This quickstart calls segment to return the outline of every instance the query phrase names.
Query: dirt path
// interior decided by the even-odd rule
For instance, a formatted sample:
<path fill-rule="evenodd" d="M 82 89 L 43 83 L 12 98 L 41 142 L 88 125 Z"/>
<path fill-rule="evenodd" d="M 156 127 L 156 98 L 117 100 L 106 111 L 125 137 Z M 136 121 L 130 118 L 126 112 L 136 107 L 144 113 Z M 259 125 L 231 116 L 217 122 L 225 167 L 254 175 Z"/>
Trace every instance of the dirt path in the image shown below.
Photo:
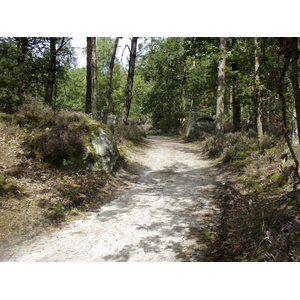
<path fill-rule="evenodd" d="M 126 185 L 122 189 L 113 193 L 114 200 L 103 206 L 97 211 L 86 214 L 81 218 L 71 222 L 63 228 L 24 244 L 15 249 L 7 261 L 77 261 L 99 262 L 110 261 L 154 261 L 158 262 L 191 261 L 199 260 L 204 254 L 205 244 L 199 237 L 199 231 L 212 231 L 217 217 L 217 212 L 213 198 L 213 191 L 217 183 L 223 181 L 222 175 L 217 175 L 217 170 L 210 161 L 204 159 L 195 145 L 182 143 L 168 137 L 150 136 L 142 150 L 132 154 L 130 158 L 138 173 L 135 177 L 121 172 L 119 176 Z"/>

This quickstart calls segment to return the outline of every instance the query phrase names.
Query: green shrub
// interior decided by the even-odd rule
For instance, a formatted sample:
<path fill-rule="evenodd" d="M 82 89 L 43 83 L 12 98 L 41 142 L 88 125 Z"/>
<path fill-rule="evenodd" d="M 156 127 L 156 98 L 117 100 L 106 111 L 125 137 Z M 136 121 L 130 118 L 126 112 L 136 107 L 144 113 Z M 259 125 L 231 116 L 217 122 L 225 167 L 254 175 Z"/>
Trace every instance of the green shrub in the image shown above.
<path fill-rule="evenodd" d="M 7 122 L 11 121 L 12 118 L 11 115 L 4 113 L 0 112 L 0 122 Z"/>

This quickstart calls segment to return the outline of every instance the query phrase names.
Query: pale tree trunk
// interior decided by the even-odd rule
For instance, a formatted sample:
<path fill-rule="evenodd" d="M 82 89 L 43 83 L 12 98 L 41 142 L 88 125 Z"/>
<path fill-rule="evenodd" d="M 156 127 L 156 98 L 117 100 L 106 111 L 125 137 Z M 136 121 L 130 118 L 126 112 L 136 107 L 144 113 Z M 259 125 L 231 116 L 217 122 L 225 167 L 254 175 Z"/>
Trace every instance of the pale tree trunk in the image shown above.
<path fill-rule="evenodd" d="M 299 55 L 298 48 L 298 39 L 299 38 L 296 37 L 292 38 L 292 63 L 291 61 L 292 72 L 291 79 L 292 77 L 292 82 L 294 97 L 295 108 L 296 114 L 296 120 L 297 120 L 296 124 L 298 131 L 298 142 L 300 142 L 300 130 L 299 132 L 300 124 L 300 95 L 298 77 L 298 59 Z"/>
<path fill-rule="evenodd" d="M 297 122 L 296 109 L 294 105 L 293 111 L 292 126 L 292 141 L 294 145 L 298 145 L 299 144 L 298 129 Z"/>
<path fill-rule="evenodd" d="M 127 125 L 127 120 L 129 115 L 132 97 L 133 86 L 134 74 L 135 65 L 136 53 L 137 41 L 138 37 L 133 37 L 131 41 L 131 47 L 130 54 L 129 67 L 127 81 L 127 85 L 125 93 L 125 101 L 123 110 L 122 115 L 122 122 Z"/>
<path fill-rule="evenodd" d="M 111 87 L 112 77 L 114 65 L 115 57 L 119 39 L 123 39 L 119 37 L 118 36 L 115 40 L 115 42 L 111 59 L 109 70 L 107 87 L 106 100 L 106 106 L 104 110 L 103 122 L 106 123 L 109 110 L 111 93 Z"/>
<path fill-rule="evenodd" d="M 229 121 L 232 125 L 233 123 L 233 84 L 231 84 L 230 91 L 230 100 L 229 115 Z"/>
<path fill-rule="evenodd" d="M 86 113 L 91 113 L 92 111 L 92 100 L 91 102 L 92 96 L 92 79 L 91 66 L 92 48 L 92 39 L 91 37 L 87 37 L 87 78 L 86 100 Z"/>
<path fill-rule="evenodd" d="M 96 37 L 92 37 L 91 39 L 92 53 L 91 65 L 92 73 L 92 116 L 94 120 L 98 120 L 98 108 L 97 89 L 97 69 L 96 50 Z"/>
<path fill-rule="evenodd" d="M 260 94 L 259 89 L 260 80 L 259 73 L 260 64 L 259 57 L 259 46 L 257 38 L 254 38 L 255 50 L 255 83 L 256 81 L 255 88 L 255 94 L 257 105 L 257 126 L 258 138 L 259 148 L 261 152 L 263 151 L 262 147 L 263 139 L 263 130 L 262 113 L 262 109 L 261 111 L 262 106 Z"/>
<path fill-rule="evenodd" d="M 225 37 L 221 37 L 220 40 L 220 49 L 222 50 L 223 58 L 219 63 L 218 80 L 217 100 L 216 119 L 216 137 L 218 138 L 223 136 L 224 134 L 224 109 L 225 87 L 225 75 L 226 57 L 225 59 L 226 51 L 226 46 L 227 38 Z"/>

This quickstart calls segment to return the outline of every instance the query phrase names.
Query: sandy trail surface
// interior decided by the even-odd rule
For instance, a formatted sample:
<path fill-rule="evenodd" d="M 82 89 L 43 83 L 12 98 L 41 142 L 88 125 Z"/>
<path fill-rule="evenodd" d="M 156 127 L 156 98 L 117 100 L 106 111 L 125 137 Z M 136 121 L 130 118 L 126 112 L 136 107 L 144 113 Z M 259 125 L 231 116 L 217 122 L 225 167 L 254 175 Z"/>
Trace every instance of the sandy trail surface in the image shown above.
<path fill-rule="evenodd" d="M 212 230 L 218 217 L 218 210 L 213 198 L 213 192 L 217 184 L 222 183 L 224 179 L 210 161 L 204 158 L 196 145 L 180 142 L 168 137 L 149 136 L 145 145 L 141 149 L 130 154 L 129 159 L 136 171 L 135 175 L 122 171 L 117 175 L 122 184 L 122 188 L 113 192 L 111 201 L 95 211 L 83 214 L 62 228 L 24 243 L 13 250 L 13 255 L 9 256 L 5 261 L 30 262 L 82 261 L 91 262 L 126 261 L 151 262 L 200 261 L 205 252 L 205 241 L 200 239 L 196 232 Z"/>

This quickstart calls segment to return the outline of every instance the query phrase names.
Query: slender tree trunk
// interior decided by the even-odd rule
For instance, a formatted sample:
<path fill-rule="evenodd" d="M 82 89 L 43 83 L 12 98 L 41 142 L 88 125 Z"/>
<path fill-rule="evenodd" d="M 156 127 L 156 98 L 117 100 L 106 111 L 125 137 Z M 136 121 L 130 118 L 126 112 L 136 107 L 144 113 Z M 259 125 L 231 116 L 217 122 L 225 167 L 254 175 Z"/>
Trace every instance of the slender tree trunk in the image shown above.
<path fill-rule="evenodd" d="M 54 99 L 52 107 L 53 105 L 53 111 L 57 110 L 56 109 L 56 105 L 57 95 L 57 84 L 55 81 L 54 86 Z"/>
<path fill-rule="evenodd" d="M 231 84 L 230 91 L 230 99 L 229 114 L 229 121 L 232 125 L 233 123 L 233 84 Z"/>
<path fill-rule="evenodd" d="M 135 65 L 136 53 L 137 41 L 138 37 L 133 37 L 131 42 L 130 59 L 129 64 L 129 68 L 127 80 L 127 87 L 125 93 L 125 101 L 123 110 L 122 115 L 122 120 L 124 124 L 127 124 L 127 120 L 129 115 L 132 97 L 134 74 Z"/>
<path fill-rule="evenodd" d="M 104 110 L 103 122 L 105 123 L 107 122 L 107 118 L 109 111 L 110 102 L 111 92 L 111 87 L 113 71 L 115 58 L 117 48 L 119 39 L 123 39 L 119 37 L 118 36 L 115 40 L 115 42 L 111 59 L 109 70 L 107 87 L 106 98 L 106 106 Z"/>
<path fill-rule="evenodd" d="M 182 111 L 185 117 L 186 105 L 185 89 L 186 87 L 186 62 L 184 62 L 183 68 L 184 74 L 181 86 L 182 86 L 182 106 L 183 110 Z"/>
<path fill-rule="evenodd" d="M 299 143 L 298 131 L 297 120 L 296 109 L 294 104 L 293 112 L 292 125 L 292 141 L 294 145 L 298 145 Z"/>
<path fill-rule="evenodd" d="M 24 63 L 25 59 L 28 49 L 28 38 L 26 37 L 22 37 L 19 42 L 18 45 L 21 49 L 22 54 L 21 58 L 18 59 L 18 64 L 23 70 L 24 66 Z M 24 88 L 23 90 L 24 85 L 23 78 L 23 74 L 20 78 L 20 80 L 18 90 L 19 104 L 20 106 L 23 102 L 23 98 Z"/>
<path fill-rule="evenodd" d="M 97 69 L 96 50 L 96 37 L 92 37 L 91 39 L 92 53 L 92 57 L 91 61 L 92 71 L 92 115 L 94 120 L 98 120 L 98 107 L 97 88 Z"/>
<path fill-rule="evenodd" d="M 262 113 L 262 109 L 261 111 L 262 106 L 261 99 L 259 91 L 260 78 L 259 73 L 260 64 L 259 57 L 259 46 L 257 38 L 254 38 L 255 48 L 255 83 L 256 81 L 255 89 L 255 94 L 257 105 L 257 124 L 258 140 L 260 151 L 261 152 L 263 152 L 262 146 L 263 138 L 263 130 Z"/>
<path fill-rule="evenodd" d="M 298 39 L 299 38 L 296 37 L 292 38 L 292 60 L 291 64 L 292 70 L 292 74 L 291 76 L 293 89 L 295 106 L 296 113 L 297 119 L 297 123 L 296 121 L 298 132 L 298 139 L 300 143 L 300 94 L 299 88 L 298 73 L 298 60 L 299 56 L 298 45 Z"/>
<path fill-rule="evenodd" d="M 224 109 L 225 87 L 225 75 L 226 57 L 225 59 L 226 51 L 226 46 L 227 38 L 225 37 L 221 37 L 220 40 L 220 48 L 222 51 L 223 55 L 223 59 L 219 61 L 218 81 L 217 100 L 216 121 L 216 137 L 218 138 L 223 136 L 224 134 Z"/>
<path fill-rule="evenodd" d="M 86 113 L 88 113 L 88 114 L 92 112 L 92 75 L 91 71 L 92 47 L 92 39 L 91 37 L 87 37 L 87 80 L 86 99 Z"/>
<path fill-rule="evenodd" d="M 237 79 L 235 74 L 232 79 L 232 103 L 233 123 L 233 130 L 235 131 L 239 131 L 240 129 L 241 113 L 240 102 L 236 92 L 236 87 Z M 232 71 L 236 71 L 238 70 L 236 61 L 235 63 L 232 63 Z M 232 44 L 234 47 L 235 42 L 235 38 L 232 38 Z"/>
<path fill-rule="evenodd" d="M 49 66 L 48 81 L 47 85 L 45 102 L 51 106 L 52 102 L 53 87 L 54 85 L 55 77 L 56 57 L 56 38 L 54 37 L 50 37 L 50 53 Z"/>

